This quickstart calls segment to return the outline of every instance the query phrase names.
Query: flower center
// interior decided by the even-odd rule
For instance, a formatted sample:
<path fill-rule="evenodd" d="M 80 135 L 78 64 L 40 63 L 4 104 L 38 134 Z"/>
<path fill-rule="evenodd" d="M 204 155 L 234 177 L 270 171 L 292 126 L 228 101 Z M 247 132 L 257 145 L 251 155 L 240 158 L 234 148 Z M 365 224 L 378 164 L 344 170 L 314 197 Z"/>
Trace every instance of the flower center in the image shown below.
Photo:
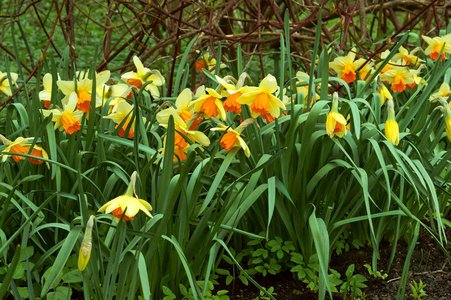
<path fill-rule="evenodd" d="M 347 83 L 349 83 L 355 80 L 356 79 L 356 75 L 355 71 L 354 71 L 352 66 L 348 64 L 349 65 L 345 65 L 342 72 L 342 76 L 341 79 L 342 79 Z"/>
<path fill-rule="evenodd" d="M 396 75 L 395 77 L 392 85 L 391 88 L 393 91 L 401 92 L 405 90 L 406 86 L 404 79 L 402 75 Z"/>
<path fill-rule="evenodd" d="M 119 132 L 118 133 L 119 136 L 124 137 L 126 130 L 128 125 L 131 120 L 131 117 L 128 117 L 124 124 L 122 126 Z M 134 136 L 133 125 L 131 125 L 127 137 L 129 138 L 133 138 Z M 119 125 L 119 124 L 115 126 L 115 130 Z"/>
<path fill-rule="evenodd" d="M 77 93 L 78 100 L 77 107 L 80 111 L 87 112 L 90 110 L 90 105 L 91 97 L 87 91 L 83 90 L 79 90 Z"/>
<path fill-rule="evenodd" d="M 133 86 L 136 86 L 139 90 L 142 86 L 143 85 L 141 80 L 139 79 L 138 79 L 131 78 L 127 80 L 127 83 Z"/>
<path fill-rule="evenodd" d="M 440 44 L 436 44 L 433 51 L 430 53 L 430 57 L 435 60 L 437 60 L 440 53 L 441 49 L 443 45 L 442 43 L 438 43 Z M 445 50 L 443 50 L 442 56 L 440 60 L 441 61 L 445 59 Z"/>
<path fill-rule="evenodd" d="M 43 155 L 41 150 L 33 149 L 30 154 L 34 156 L 41 157 L 42 159 Z M 41 165 L 43 161 L 38 159 L 32 158 L 28 158 L 28 159 L 31 163 L 39 165 L 40 163 Z"/>
<path fill-rule="evenodd" d="M 180 147 L 182 149 L 189 145 L 188 144 L 184 138 L 177 132 L 175 132 L 175 134 L 174 145 Z"/>
<path fill-rule="evenodd" d="M 235 92 L 228 97 L 224 103 L 224 109 L 230 112 L 242 113 L 241 112 L 241 104 L 235 100 L 243 94 L 239 92 Z"/>
<path fill-rule="evenodd" d="M 218 114 L 218 109 L 216 103 L 216 98 L 214 97 L 209 97 L 203 102 L 199 110 L 205 113 L 210 117 L 216 117 Z"/>
<path fill-rule="evenodd" d="M 118 219 L 120 219 L 123 213 L 122 209 L 120 208 L 122 207 L 120 207 L 116 208 L 116 209 L 112 211 L 113 216 Z M 126 221 L 133 220 L 135 216 L 129 217 L 125 215 L 124 214 L 123 220 Z"/>
<path fill-rule="evenodd" d="M 13 146 L 12 146 L 10 150 L 12 152 L 20 153 L 24 153 L 24 154 L 28 153 L 29 149 L 18 144 Z M 17 162 L 25 157 L 17 155 L 12 155 L 13 158 L 15 162 Z"/>
<path fill-rule="evenodd" d="M 253 112 L 262 114 L 264 115 L 269 113 L 270 107 L 269 95 L 266 93 L 259 93 L 253 102 L 250 107 Z"/>
<path fill-rule="evenodd" d="M 233 148 L 237 141 L 238 140 L 237 135 L 236 133 L 232 131 L 228 131 L 222 138 L 220 142 L 220 144 L 225 150 L 229 151 Z"/>
<path fill-rule="evenodd" d="M 67 134 L 71 134 L 80 129 L 80 124 L 78 120 L 78 119 L 73 117 L 70 112 L 65 112 L 61 117 L 60 121 L 65 129 L 65 131 Z"/>
<path fill-rule="evenodd" d="M 187 156 L 183 150 L 184 149 L 177 146 L 175 146 L 174 149 L 174 155 L 173 159 L 176 163 L 179 157 L 179 159 L 182 161 L 186 159 L 187 157 Z M 176 157 L 178 156 L 178 158 Z"/>

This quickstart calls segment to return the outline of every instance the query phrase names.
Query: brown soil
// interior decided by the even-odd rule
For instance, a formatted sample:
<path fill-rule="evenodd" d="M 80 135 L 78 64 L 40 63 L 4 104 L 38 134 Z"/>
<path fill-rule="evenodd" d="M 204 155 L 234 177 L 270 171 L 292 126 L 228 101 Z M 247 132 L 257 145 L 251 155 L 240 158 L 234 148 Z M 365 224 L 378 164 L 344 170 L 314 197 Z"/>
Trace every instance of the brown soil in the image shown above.
<path fill-rule="evenodd" d="M 423 299 L 451 299 L 451 265 L 441 250 L 427 232 L 423 230 L 420 235 L 411 260 L 408 280 L 404 299 L 415 299 L 409 295 L 412 293 L 410 283 L 422 281 L 426 285 L 424 289 L 427 294 Z M 357 249 L 351 249 L 347 252 L 332 257 L 330 267 L 341 273 L 341 279 L 345 278 L 345 272 L 349 265 L 354 264 L 355 268 L 354 274 L 361 274 L 369 280 L 365 284 L 369 287 L 362 289 L 366 296 L 364 299 L 396 299 L 406 255 L 408 251 L 408 245 L 403 242 L 399 242 L 391 269 L 386 279 L 375 278 L 369 274 L 364 265 L 371 264 L 373 250 L 369 247 Z M 289 270 L 276 275 L 254 278 L 258 283 L 267 288 L 274 287 L 275 299 L 317 299 L 317 295 L 309 291 L 304 283 L 294 279 L 293 275 Z M 243 285 L 239 279 L 227 286 L 222 283 L 216 290 L 229 290 L 230 299 L 254 299 L 261 294 L 251 283 L 247 286 Z M 386 271 L 393 246 L 385 242 L 380 245 L 380 252 L 381 258 L 378 262 L 378 268 L 382 275 Z M 447 240 L 451 242 L 451 228 L 447 228 Z M 333 294 L 334 299 L 343 299 L 343 295 Z M 447 248 L 448 253 L 451 253 L 451 243 L 449 242 Z"/>

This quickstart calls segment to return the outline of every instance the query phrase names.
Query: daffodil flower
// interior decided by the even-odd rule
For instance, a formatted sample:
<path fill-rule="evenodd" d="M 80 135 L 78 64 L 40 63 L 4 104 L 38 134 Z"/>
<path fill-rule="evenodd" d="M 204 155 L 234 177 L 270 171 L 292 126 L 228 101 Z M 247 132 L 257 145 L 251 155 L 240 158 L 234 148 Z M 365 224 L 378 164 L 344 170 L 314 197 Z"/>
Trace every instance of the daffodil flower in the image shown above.
<path fill-rule="evenodd" d="M 309 87 L 308 84 L 306 85 L 300 86 L 296 86 L 297 93 L 303 93 L 304 99 L 303 97 L 303 102 L 304 106 L 307 105 L 307 100 Z M 296 74 L 298 84 L 302 84 L 306 82 L 308 83 L 309 81 L 309 77 L 310 77 L 307 73 L 299 71 Z M 314 101 L 318 100 L 320 98 L 318 94 L 316 92 L 315 94 L 311 99 L 310 105 L 314 105 Z"/>
<path fill-rule="evenodd" d="M 437 37 L 431 38 L 426 36 L 422 36 L 422 38 L 427 42 L 428 46 L 425 50 L 425 54 L 430 56 L 431 59 L 436 60 L 437 60 L 443 45 L 445 45 L 441 56 L 440 61 L 444 60 L 446 58 L 445 53 L 451 54 L 451 34 L 449 34 L 442 37 Z"/>
<path fill-rule="evenodd" d="M 144 66 L 141 61 L 137 56 L 133 56 L 133 61 L 137 71 L 133 72 L 134 71 L 124 73 L 121 77 L 124 80 L 130 85 L 135 86 L 139 89 L 147 82 L 152 81 L 145 88 L 145 90 L 149 91 L 153 97 L 160 97 L 160 93 L 157 86 L 163 86 L 165 82 L 164 78 L 158 70 L 151 70 L 145 67 Z"/>
<path fill-rule="evenodd" d="M 52 121 L 55 122 L 54 129 L 62 130 L 64 129 L 67 134 L 72 134 L 80 129 L 80 125 L 79 119 L 83 116 L 83 111 L 75 110 L 77 106 L 77 94 L 74 92 L 69 95 L 67 104 L 63 104 L 63 110 L 58 109 L 46 110 L 42 110 L 43 115 L 47 117 L 51 114 L 53 114 Z"/>
<path fill-rule="evenodd" d="M 333 95 L 332 106 L 331 111 L 328 113 L 326 121 L 326 133 L 332 138 L 336 135 L 341 138 L 342 137 L 346 134 L 346 130 L 347 122 L 343 115 L 338 112 L 338 94 L 335 92 Z"/>
<path fill-rule="evenodd" d="M 0 91 L 4 93 L 5 95 L 10 96 L 12 95 L 12 92 L 9 80 L 7 74 L 0 71 Z M 15 85 L 18 77 L 18 74 L 10 72 L 11 81 L 12 82 L 10 83 Z"/>
<path fill-rule="evenodd" d="M 217 62 L 215 58 L 210 58 L 210 54 L 208 53 L 206 53 L 202 56 L 201 56 L 199 60 L 195 62 L 196 69 L 200 70 L 198 71 L 202 73 L 203 73 L 203 69 L 207 69 L 209 71 L 214 67 L 215 67 Z M 221 63 L 220 66 L 221 69 L 226 67 L 227 66 L 223 63 Z"/>
<path fill-rule="evenodd" d="M 410 70 L 406 67 L 394 66 L 391 69 L 381 75 L 381 81 L 391 83 L 391 88 L 393 91 L 400 92 L 404 91 L 407 85 L 414 83 L 413 75 L 418 74 L 419 70 Z M 402 64 L 399 60 L 396 64 Z"/>
<path fill-rule="evenodd" d="M 121 84 L 110 85 L 112 86 L 104 85 L 103 87 L 104 89 L 101 94 L 102 96 L 102 102 L 106 102 L 109 99 L 110 113 L 114 107 L 120 102 L 126 101 L 125 98 L 127 98 L 131 91 L 131 88 L 126 84 L 119 83 Z"/>
<path fill-rule="evenodd" d="M 389 140 L 395 146 L 399 144 L 399 128 L 398 124 L 395 119 L 395 117 L 394 106 L 392 98 L 387 101 L 387 108 L 388 116 L 385 125 L 385 135 L 388 141 Z"/>
<path fill-rule="evenodd" d="M 112 213 L 116 222 L 120 222 L 119 221 L 122 215 L 125 221 L 133 220 L 135 215 L 141 210 L 148 216 L 152 218 L 150 212 L 152 209 L 151 205 L 147 201 L 138 198 L 134 192 L 135 188 L 136 175 L 136 171 L 132 174 L 130 183 L 126 192 L 124 195 L 119 196 L 108 202 L 106 204 L 99 208 L 98 212 Z"/>
<path fill-rule="evenodd" d="M 133 106 L 125 101 L 120 102 L 113 108 L 112 113 L 104 117 L 104 118 L 113 120 L 117 124 L 115 128 L 116 128 L 121 124 L 125 118 L 126 120 L 121 127 L 118 133 L 119 136 L 124 137 L 127 128 L 132 119 L 132 114 Z M 127 138 L 133 138 L 134 136 L 135 121 L 134 118 L 130 126 Z"/>
<path fill-rule="evenodd" d="M 31 143 L 34 139 L 33 137 L 29 138 L 18 137 L 13 141 L 8 140 L 4 136 L 0 134 L 0 139 L 3 143 L 3 144 L 7 146 L 2 152 L 3 157 L 2 158 L 2 162 L 6 161 L 8 157 L 6 153 L 10 152 L 21 153 L 26 154 L 30 152 Z M 28 160 L 32 163 L 37 165 L 42 164 L 43 161 L 38 158 L 43 158 L 47 159 L 49 158 L 47 153 L 44 149 L 37 145 L 34 145 L 30 155 L 37 157 L 35 158 L 29 157 Z M 25 158 L 24 156 L 16 155 L 11 155 L 15 162 Z M 50 164 L 46 163 L 48 169 Z"/>
<path fill-rule="evenodd" d="M 193 101 L 194 109 L 193 107 L 194 112 L 203 112 L 206 118 L 215 117 L 215 119 L 218 115 L 220 119 L 224 121 L 226 120 L 227 116 L 221 100 L 219 100 L 223 97 L 214 90 L 210 88 L 206 88 L 206 93 L 200 96 L 197 100 Z"/>
<path fill-rule="evenodd" d="M 254 117 L 260 116 L 268 118 L 278 118 L 280 115 L 280 109 L 286 110 L 286 107 L 281 100 L 273 95 L 278 89 L 277 81 L 273 75 L 269 74 L 260 82 L 259 87 L 249 87 L 249 90 L 241 95 L 236 101 L 241 104 L 249 104 Z"/>
<path fill-rule="evenodd" d="M 179 95 L 176 100 L 175 104 L 175 108 L 173 107 L 163 110 L 157 113 L 157 121 L 162 124 L 167 124 L 170 115 L 177 115 L 186 123 L 193 122 L 190 126 L 190 130 L 196 129 L 201 121 L 201 118 L 195 118 L 193 111 L 192 93 L 190 89 L 186 88 Z"/>
<path fill-rule="evenodd" d="M 383 83 L 379 83 L 381 84 L 378 84 L 376 89 L 376 93 L 380 95 L 381 99 L 381 106 L 383 106 L 387 99 L 393 99 L 393 97 L 387 88 Z"/>
<path fill-rule="evenodd" d="M 95 107 L 100 107 L 102 104 L 102 99 L 101 95 L 103 90 L 103 86 L 109 79 L 110 75 L 109 71 L 104 71 L 96 75 L 96 80 L 95 95 L 92 95 L 93 89 L 93 81 L 87 77 L 87 72 L 80 72 L 78 73 L 82 80 L 74 80 L 68 81 L 58 80 L 57 84 L 59 88 L 66 97 L 62 101 L 63 104 L 67 104 L 69 100 L 69 96 L 74 93 L 76 93 L 77 99 L 77 109 L 83 112 L 88 112 L 90 109 L 91 101 L 95 100 Z"/>
<path fill-rule="evenodd" d="M 396 61 L 399 60 L 400 60 L 404 61 L 407 66 L 411 65 L 416 65 L 421 62 L 424 62 L 424 60 L 419 59 L 418 56 L 414 55 L 415 52 L 421 48 L 418 48 L 414 49 L 410 54 L 409 51 L 402 46 L 401 45 L 397 53 L 395 54 L 392 59 Z"/>
<path fill-rule="evenodd" d="M 243 85 L 247 77 L 250 80 L 248 73 L 243 72 L 239 77 L 238 82 L 234 77 L 228 76 L 221 78 L 217 75 L 215 76 L 220 85 L 225 88 L 223 96 L 227 97 L 223 104 L 226 111 L 237 113 L 241 113 L 241 104 L 236 101 L 242 94 L 249 91 L 249 87 Z M 235 84 L 230 83 L 235 81 Z"/>
<path fill-rule="evenodd" d="M 243 149 L 244 153 L 248 158 L 250 155 L 250 150 L 241 135 L 242 130 L 247 126 L 252 123 L 256 124 L 255 119 L 251 118 L 252 119 L 248 119 L 241 123 L 239 127 L 235 129 L 230 128 L 230 127 L 220 123 L 218 123 L 219 127 L 211 128 L 211 131 L 227 131 L 220 140 L 220 144 L 226 151 L 230 151 L 232 149 L 236 147 Z"/>
<path fill-rule="evenodd" d="M 441 103 L 441 107 L 438 107 L 439 110 L 442 111 L 445 121 L 446 130 L 446 134 L 449 141 L 451 142 L 451 103 L 448 103 L 446 99 L 443 97 L 438 97 L 437 100 Z"/>
<path fill-rule="evenodd" d="M 44 107 L 48 109 L 50 107 L 52 90 L 52 82 L 53 78 L 51 73 L 46 73 L 43 77 L 43 85 L 44 89 L 43 90 L 39 92 L 39 99 L 44 102 Z"/>
<path fill-rule="evenodd" d="M 443 83 L 440 87 L 438 92 L 433 93 L 430 97 L 429 99 L 431 102 L 435 102 L 437 101 L 439 97 L 448 98 L 451 94 L 451 90 L 449 84 L 445 83 Z"/>
<path fill-rule="evenodd" d="M 342 79 L 347 83 L 353 82 L 356 78 L 356 70 L 360 68 L 365 62 L 365 59 L 359 59 L 355 61 L 355 53 L 356 49 L 352 48 L 348 55 L 340 57 L 335 58 L 334 61 L 329 64 L 330 68 L 331 68 L 337 73 L 338 77 Z"/>

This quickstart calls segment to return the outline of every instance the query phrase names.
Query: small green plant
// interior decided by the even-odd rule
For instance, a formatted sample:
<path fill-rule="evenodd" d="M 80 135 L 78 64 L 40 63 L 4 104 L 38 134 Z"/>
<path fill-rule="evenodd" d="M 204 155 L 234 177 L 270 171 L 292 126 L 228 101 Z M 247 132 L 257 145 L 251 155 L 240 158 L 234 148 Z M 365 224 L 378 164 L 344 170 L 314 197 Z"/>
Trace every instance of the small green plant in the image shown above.
<path fill-rule="evenodd" d="M 412 290 L 412 294 L 409 294 L 414 298 L 420 300 L 421 298 L 422 297 L 427 296 L 427 295 L 424 290 L 424 289 L 426 286 L 427 285 L 423 284 L 421 278 L 419 284 L 417 284 L 415 280 L 413 280 L 413 284 L 414 285 L 410 284 Z"/>
<path fill-rule="evenodd" d="M 344 282 L 340 289 L 340 292 L 343 293 L 343 299 L 346 299 L 347 294 L 350 290 L 352 297 L 354 300 L 356 295 L 361 297 L 365 296 L 362 290 L 360 289 L 368 287 L 363 283 L 367 281 L 365 277 L 359 274 L 354 274 L 355 266 L 356 265 L 352 264 L 347 268 L 346 274 L 345 272 L 346 278 L 346 282 Z"/>
<path fill-rule="evenodd" d="M 373 271 L 371 266 L 368 264 L 363 265 L 366 267 L 370 275 L 375 276 L 373 277 L 382 278 L 380 279 L 385 280 L 388 276 L 388 274 L 384 273 L 386 274 L 381 274 L 381 272 L 379 271 Z"/>
<path fill-rule="evenodd" d="M 265 296 L 265 293 L 262 291 L 260 291 L 260 296 L 257 297 L 252 300 L 268 300 L 272 298 Z M 271 286 L 271 287 L 267 289 L 267 292 L 274 296 L 275 295 L 276 295 L 278 294 L 274 292 L 274 287 Z"/>

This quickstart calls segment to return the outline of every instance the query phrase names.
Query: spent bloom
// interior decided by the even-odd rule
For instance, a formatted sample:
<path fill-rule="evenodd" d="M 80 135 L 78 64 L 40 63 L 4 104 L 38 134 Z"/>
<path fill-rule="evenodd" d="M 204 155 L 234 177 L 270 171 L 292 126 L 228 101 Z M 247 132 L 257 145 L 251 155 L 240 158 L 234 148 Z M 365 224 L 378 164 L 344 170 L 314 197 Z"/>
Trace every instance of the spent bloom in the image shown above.
<path fill-rule="evenodd" d="M 441 55 L 440 61 L 444 60 L 446 58 L 445 53 L 451 54 L 451 34 L 448 34 L 442 37 L 437 37 L 431 38 L 426 36 L 422 36 L 422 38 L 427 42 L 428 46 L 425 50 L 425 54 L 430 56 L 431 59 L 436 60 L 437 60 L 442 49 L 443 47 L 442 57 Z"/>
<path fill-rule="evenodd" d="M 273 75 L 269 74 L 260 82 L 259 87 L 249 87 L 246 93 L 243 93 L 236 101 L 241 104 L 245 104 L 249 105 L 252 112 L 253 117 L 261 116 L 266 119 L 270 121 L 280 116 L 280 109 L 286 110 L 286 107 L 280 99 L 273 95 L 278 89 L 277 81 Z"/>
<path fill-rule="evenodd" d="M 124 195 L 119 196 L 108 202 L 106 204 L 99 208 L 98 212 L 112 213 L 117 223 L 120 219 L 123 214 L 123 220 L 128 221 L 133 220 L 135 215 L 141 210 L 147 215 L 152 218 L 150 212 L 152 209 L 151 205 L 146 201 L 137 197 L 135 191 L 135 184 L 137 175 L 136 171 L 131 175 L 131 179 L 126 192 Z"/>
<path fill-rule="evenodd" d="M 356 78 L 356 71 L 365 63 L 365 59 L 361 59 L 355 60 L 355 53 L 356 49 L 352 48 L 348 55 L 334 58 L 334 61 L 329 64 L 330 68 L 331 68 L 337 73 L 338 77 L 342 79 L 347 83 L 353 82 Z"/>
<path fill-rule="evenodd" d="M 7 74 L 0 71 L 0 91 L 4 93 L 5 95 L 10 96 L 12 95 L 12 92 L 9 80 Z M 16 84 L 16 81 L 18 77 L 18 74 L 10 72 L 11 82 L 11 84 Z"/>
<path fill-rule="evenodd" d="M 347 122 L 343 115 L 338 112 L 338 94 L 335 92 L 333 95 L 332 106 L 331 111 L 328 113 L 326 121 L 326 132 L 331 138 L 335 135 L 336 135 L 341 138 L 342 137 L 346 134 L 346 130 Z"/>
<path fill-rule="evenodd" d="M 399 144 L 399 128 L 398 124 L 395 119 L 394 104 L 392 99 L 387 100 L 387 110 L 388 114 L 387 119 L 385 125 L 385 135 L 388 140 L 395 146 Z"/>
<path fill-rule="evenodd" d="M 163 86 L 165 82 L 164 78 L 158 70 L 151 70 L 145 67 L 144 66 L 141 61 L 137 56 L 133 56 L 133 61 L 136 68 L 136 72 L 133 71 L 124 73 L 121 77 L 124 80 L 130 85 L 135 86 L 139 89 L 146 83 L 152 81 L 145 88 L 145 90 L 149 91 L 153 97 L 159 97 L 160 93 L 157 86 Z"/>
<path fill-rule="evenodd" d="M 74 92 L 69 95 L 69 98 L 67 104 L 63 104 L 63 110 L 58 109 L 46 110 L 42 110 L 43 115 L 47 117 L 52 114 L 52 121 L 55 122 L 54 129 L 62 130 L 64 129 L 67 134 L 72 134 L 80 129 L 80 125 L 81 125 L 79 121 L 83 114 L 83 111 L 76 110 L 77 104 L 77 94 Z"/>

